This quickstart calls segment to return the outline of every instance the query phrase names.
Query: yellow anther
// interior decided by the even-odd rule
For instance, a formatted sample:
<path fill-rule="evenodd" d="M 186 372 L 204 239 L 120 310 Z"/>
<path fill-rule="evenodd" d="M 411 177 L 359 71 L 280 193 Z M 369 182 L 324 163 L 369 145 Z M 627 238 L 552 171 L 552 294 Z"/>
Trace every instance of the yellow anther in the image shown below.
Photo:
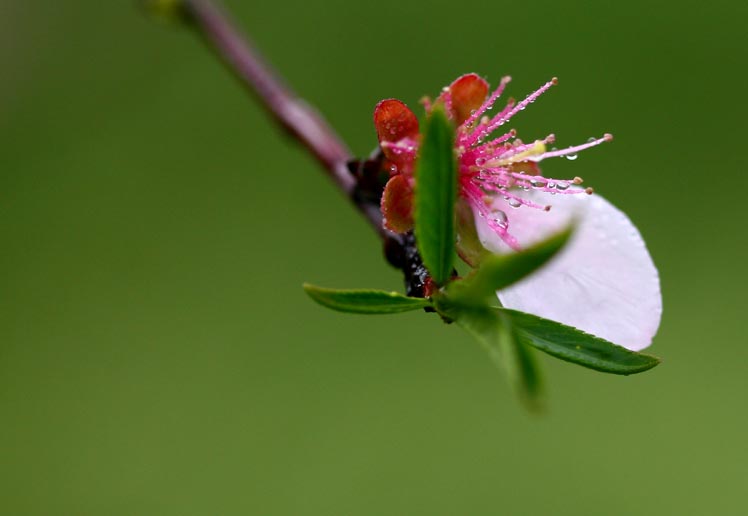
<path fill-rule="evenodd" d="M 504 159 L 498 160 L 490 164 L 493 166 L 506 166 L 516 162 L 525 161 L 529 158 L 541 155 L 546 152 L 546 147 L 543 141 L 537 139 L 532 146 L 524 151 Z"/>

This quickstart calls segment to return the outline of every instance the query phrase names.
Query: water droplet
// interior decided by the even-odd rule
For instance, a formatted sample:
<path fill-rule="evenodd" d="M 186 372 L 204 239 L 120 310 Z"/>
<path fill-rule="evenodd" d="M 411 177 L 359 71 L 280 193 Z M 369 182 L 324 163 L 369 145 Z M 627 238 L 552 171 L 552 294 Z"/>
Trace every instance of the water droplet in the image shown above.
<path fill-rule="evenodd" d="M 479 167 L 482 167 L 486 162 L 486 158 L 480 157 L 475 160 L 475 165 Z"/>
<path fill-rule="evenodd" d="M 396 174 L 398 171 L 398 167 L 394 164 L 390 166 L 390 171 L 392 174 Z"/>
<path fill-rule="evenodd" d="M 508 202 L 509 206 L 513 208 L 518 208 L 520 207 L 522 203 L 518 200 L 514 198 L 509 198 L 507 202 Z"/>
<path fill-rule="evenodd" d="M 505 229 L 508 227 L 508 218 L 505 212 L 499 210 L 494 213 L 494 222 L 500 226 L 501 227 Z"/>
<path fill-rule="evenodd" d="M 547 188 L 552 189 L 556 188 L 556 184 L 553 182 L 548 182 L 547 184 Z"/>
<path fill-rule="evenodd" d="M 557 189 L 563 191 L 567 190 L 569 187 L 570 186 L 569 183 L 563 182 L 559 182 L 556 186 Z"/>
<path fill-rule="evenodd" d="M 589 143 L 595 142 L 597 139 L 597 138 L 593 136 L 593 137 L 588 138 L 587 141 Z"/>
<path fill-rule="evenodd" d="M 576 154 L 568 154 L 564 157 L 566 157 L 566 159 L 572 161 L 577 159 L 578 157 L 578 155 Z"/>
<path fill-rule="evenodd" d="M 533 188 L 543 188 L 546 186 L 546 182 L 534 179 L 530 180 L 530 183 Z"/>

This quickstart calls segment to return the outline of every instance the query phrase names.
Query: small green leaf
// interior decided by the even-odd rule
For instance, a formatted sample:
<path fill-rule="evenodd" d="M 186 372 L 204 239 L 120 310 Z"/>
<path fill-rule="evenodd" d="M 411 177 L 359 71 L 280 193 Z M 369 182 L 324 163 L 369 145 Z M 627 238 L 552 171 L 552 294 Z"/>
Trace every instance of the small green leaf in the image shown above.
<path fill-rule="evenodd" d="M 452 319 L 480 342 L 488 352 L 493 362 L 506 373 L 510 384 L 527 406 L 533 409 L 541 408 L 542 383 L 540 371 L 533 356 L 533 351 L 517 337 L 512 320 L 496 309 L 487 307 L 451 305 L 445 313 Z M 440 308 L 446 308 L 443 304 Z"/>
<path fill-rule="evenodd" d="M 571 226 L 564 230 L 537 244 L 521 251 L 502 255 L 488 255 L 483 258 L 478 269 L 465 279 L 450 285 L 450 293 L 455 301 L 467 304 L 479 304 L 483 305 L 491 301 L 496 302 L 496 291 L 507 287 L 527 276 L 542 266 L 564 247 L 573 233 L 573 227 Z"/>
<path fill-rule="evenodd" d="M 586 333 L 578 329 L 522 312 L 506 309 L 499 310 L 512 321 L 515 334 L 519 341 L 558 358 L 592 369 L 608 373 L 626 375 L 638 373 L 651 369 L 661 362 L 658 358 L 641 353 L 634 352 L 603 339 Z"/>
<path fill-rule="evenodd" d="M 437 284 L 442 285 L 450 278 L 453 268 L 455 245 L 455 206 L 457 195 L 457 169 L 454 151 L 454 127 L 445 114 L 443 106 L 435 106 L 425 125 L 415 175 L 414 209 L 415 213 L 415 232 L 418 249 L 426 267 Z"/>
<path fill-rule="evenodd" d="M 337 311 L 362 314 L 388 314 L 405 312 L 420 309 L 431 305 L 429 299 L 408 297 L 395 292 L 365 289 L 355 290 L 343 290 L 323 288 L 304 283 L 303 287 L 306 293 L 315 301 L 321 305 Z"/>

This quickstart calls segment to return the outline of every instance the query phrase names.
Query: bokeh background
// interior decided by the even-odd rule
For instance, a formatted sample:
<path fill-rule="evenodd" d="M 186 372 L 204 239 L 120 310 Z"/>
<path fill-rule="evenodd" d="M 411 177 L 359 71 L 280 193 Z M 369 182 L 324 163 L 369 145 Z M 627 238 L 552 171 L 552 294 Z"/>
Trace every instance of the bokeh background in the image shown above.
<path fill-rule="evenodd" d="M 145 17 L 130 2 L 0 0 L 0 513 L 10 515 L 578 515 L 747 514 L 748 506 L 746 283 L 745 129 L 748 4 L 736 0 L 490 3 L 352 1 L 225 2 L 282 74 L 327 116 L 359 155 L 374 148 L 371 110 L 379 98 L 398 96 L 413 105 L 466 71 L 480 72 L 495 84 L 504 73 L 514 75 L 509 93 L 520 97 L 555 74 L 561 84 L 517 118 L 516 126 L 527 139 L 555 132 L 562 146 L 610 131 L 616 142 L 544 167 L 558 177 L 581 175 L 637 222 L 661 271 L 666 314 L 651 352 L 665 359 L 660 368 L 632 377 L 608 376 L 544 357 L 550 410 L 541 418 L 525 412 L 481 349 L 465 334 L 419 312 L 377 319 L 329 312 L 310 302 L 300 289 L 303 280 L 334 287 L 400 288 L 400 276 L 383 261 L 378 239 L 304 152 L 286 140 L 192 33 Z"/>

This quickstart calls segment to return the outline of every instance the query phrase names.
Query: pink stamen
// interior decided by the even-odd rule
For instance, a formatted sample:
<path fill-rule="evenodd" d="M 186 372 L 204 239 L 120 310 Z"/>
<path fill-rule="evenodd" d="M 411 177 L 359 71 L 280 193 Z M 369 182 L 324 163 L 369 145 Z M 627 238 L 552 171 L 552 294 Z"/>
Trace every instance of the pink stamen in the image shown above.
<path fill-rule="evenodd" d="M 546 158 L 557 157 L 575 154 L 583 150 L 602 144 L 602 143 L 612 141 L 613 137 L 611 134 L 606 134 L 601 138 L 596 139 L 587 143 L 575 146 L 569 147 L 565 149 L 547 152 L 533 158 L 534 161 L 539 161 Z"/>
<path fill-rule="evenodd" d="M 499 137 L 484 144 L 486 146 L 495 146 L 505 142 L 510 139 L 516 137 L 517 131 L 513 129 Z"/>
<path fill-rule="evenodd" d="M 503 92 L 506 86 L 511 80 L 511 76 L 506 76 L 501 79 L 499 86 L 496 89 L 481 106 L 481 107 L 469 116 L 462 125 L 466 127 L 470 126 L 485 112 L 493 107 L 493 105 Z"/>
<path fill-rule="evenodd" d="M 494 129 L 489 129 L 493 119 L 492 119 L 478 125 L 473 132 L 468 135 L 464 142 L 467 147 L 473 145 L 481 139 L 488 136 Z M 512 99 L 510 99 L 504 109 L 493 118 L 500 118 L 505 117 L 507 113 L 514 109 L 516 102 Z"/>
<path fill-rule="evenodd" d="M 549 193 L 574 194 L 585 193 L 586 189 L 571 188 L 572 185 L 578 185 L 582 183 L 582 179 L 577 177 L 570 181 L 547 178 L 543 176 L 533 176 L 525 174 L 512 172 L 510 175 L 517 180 L 517 185 Z"/>
<path fill-rule="evenodd" d="M 558 81 L 555 77 L 546 83 L 533 93 L 529 95 L 506 114 L 501 113 L 492 119 L 487 129 L 489 133 L 491 132 L 511 119 L 516 114 L 520 111 L 525 109 L 529 104 L 533 102 L 550 88 L 558 83 Z"/>
<path fill-rule="evenodd" d="M 511 199 L 515 201 L 522 205 L 532 208 L 541 210 L 546 211 L 550 211 L 550 206 L 546 205 L 541 205 L 533 202 L 514 194 L 510 192 L 503 192 L 504 199 L 508 201 Z M 514 209 L 520 206 L 514 206 L 510 202 L 510 204 Z"/>

